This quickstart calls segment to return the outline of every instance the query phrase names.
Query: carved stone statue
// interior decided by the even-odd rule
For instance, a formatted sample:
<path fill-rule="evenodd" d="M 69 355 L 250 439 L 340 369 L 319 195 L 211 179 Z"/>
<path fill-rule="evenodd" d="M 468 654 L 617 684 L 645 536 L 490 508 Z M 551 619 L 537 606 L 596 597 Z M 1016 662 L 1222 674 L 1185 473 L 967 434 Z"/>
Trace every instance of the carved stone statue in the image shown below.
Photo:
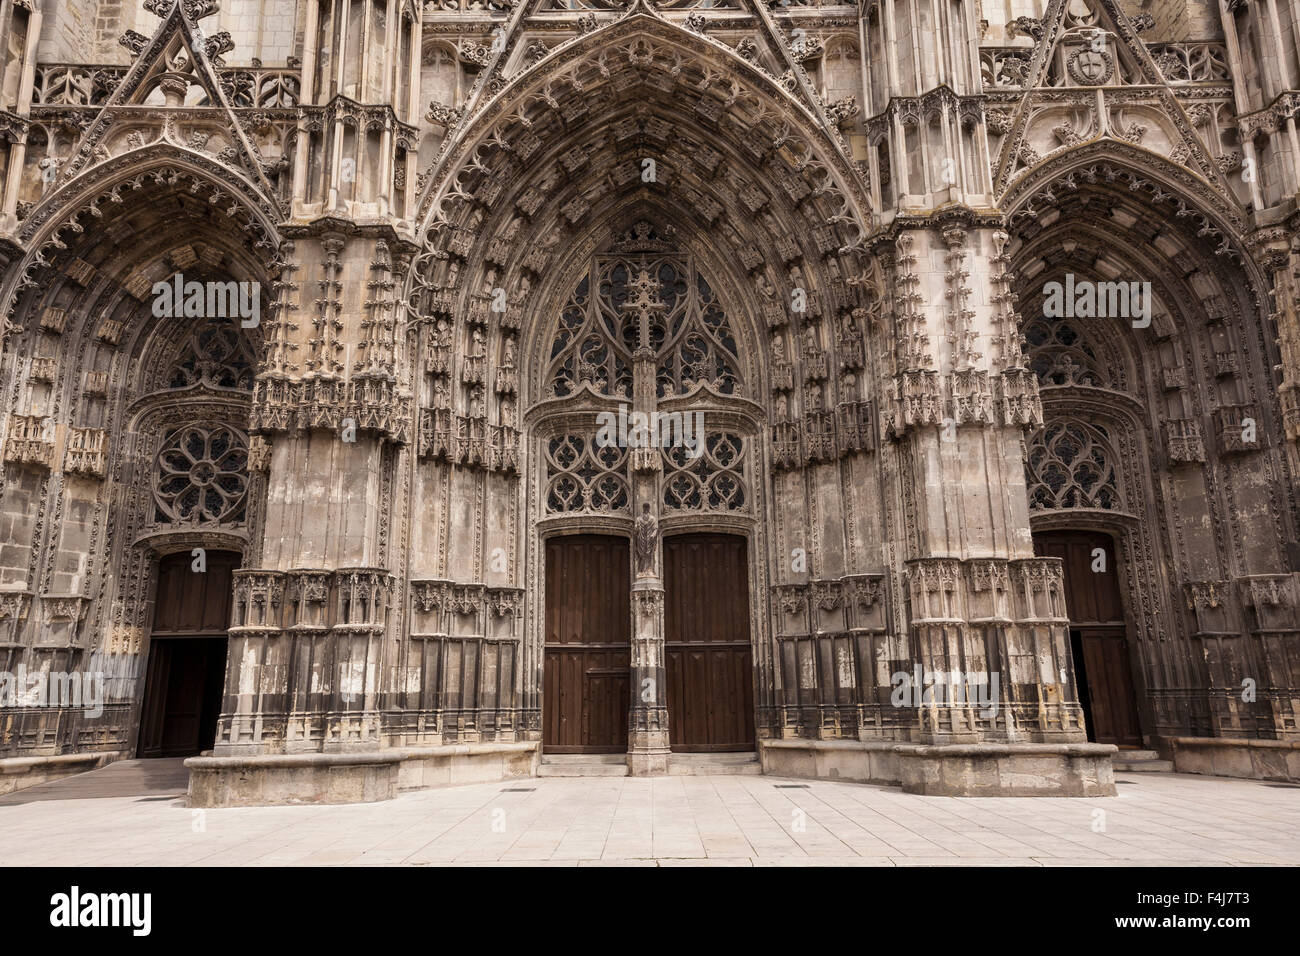
<path fill-rule="evenodd" d="M 650 513 L 650 505 L 645 503 L 641 514 L 636 519 L 634 530 L 634 539 L 637 571 L 637 575 L 653 575 L 655 564 L 655 551 L 659 533 L 657 518 Z"/>

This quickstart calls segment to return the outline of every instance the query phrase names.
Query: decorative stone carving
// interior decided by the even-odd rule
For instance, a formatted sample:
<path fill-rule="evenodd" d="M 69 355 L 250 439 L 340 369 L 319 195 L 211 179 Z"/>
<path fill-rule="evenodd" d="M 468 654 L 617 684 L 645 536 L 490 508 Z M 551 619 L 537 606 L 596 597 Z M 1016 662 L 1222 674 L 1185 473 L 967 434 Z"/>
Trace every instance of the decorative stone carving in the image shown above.
<path fill-rule="evenodd" d="M 70 428 L 67 435 L 63 468 L 65 473 L 82 475 L 87 477 L 103 479 L 107 469 L 107 431 L 99 428 Z"/>
<path fill-rule="evenodd" d="M 651 512 L 649 503 L 642 505 L 642 511 L 636 518 L 634 529 L 634 539 L 636 563 L 636 572 L 638 576 L 653 576 L 656 564 L 659 534 L 658 520 Z"/>

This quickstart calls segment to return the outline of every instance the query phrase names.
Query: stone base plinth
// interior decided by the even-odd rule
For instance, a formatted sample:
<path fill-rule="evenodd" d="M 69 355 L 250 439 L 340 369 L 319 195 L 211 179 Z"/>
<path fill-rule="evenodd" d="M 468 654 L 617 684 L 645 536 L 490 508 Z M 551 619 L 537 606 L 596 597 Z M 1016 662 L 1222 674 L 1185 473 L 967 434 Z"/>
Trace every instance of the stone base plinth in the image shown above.
<path fill-rule="evenodd" d="M 0 758 L 0 796 L 5 794 L 99 768 L 120 758 L 121 753 L 117 751 L 41 756 Z"/>
<path fill-rule="evenodd" d="M 1082 797 L 1115 796 L 1111 759 L 1118 749 L 1112 745 L 1078 744 L 995 743 L 936 746 L 907 743 L 789 739 L 760 741 L 759 746 L 764 774 L 831 779 L 899 786 L 907 793 L 946 796 L 1033 796 Z"/>
<path fill-rule="evenodd" d="M 632 776 L 655 776 L 666 775 L 669 771 L 671 752 L 666 750 L 650 752 L 638 751 L 628 753 L 627 758 L 628 773 Z"/>
<path fill-rule="evenodd" d="M 514 743 L 454 745 L 422 748 L 400 748 L 362 753 L 271 755 L 190 758 L 184 762 L 190 772 L 189 799 L 190 807 L 213 807 L 372 802 L 391 799 L 401 791 L 535 776 L 538 757 L 537 742 Z"/>
<path fill-rule="evenodd" d="M 1179 737 L 1166 739 L 1176 772 L 1203 774 L 1277 781 L 1300 782 L 1300 740 L 1282 740 Z"/>

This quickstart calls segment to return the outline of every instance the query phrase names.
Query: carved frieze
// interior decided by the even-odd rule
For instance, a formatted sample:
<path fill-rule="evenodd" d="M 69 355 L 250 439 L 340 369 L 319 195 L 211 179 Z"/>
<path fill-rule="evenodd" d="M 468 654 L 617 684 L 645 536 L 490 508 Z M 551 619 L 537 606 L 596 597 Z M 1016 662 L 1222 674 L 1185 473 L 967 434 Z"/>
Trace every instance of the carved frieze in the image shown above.
<path fill-rule="evenodd" d="M 1164 432 L 1166 452 L 1170 461 L 1177 464 L 1205 462 L 1206 454 L 1199 421 L 1192 419 L 1176 419 L 1170 418 L 1164 424 Z"/>

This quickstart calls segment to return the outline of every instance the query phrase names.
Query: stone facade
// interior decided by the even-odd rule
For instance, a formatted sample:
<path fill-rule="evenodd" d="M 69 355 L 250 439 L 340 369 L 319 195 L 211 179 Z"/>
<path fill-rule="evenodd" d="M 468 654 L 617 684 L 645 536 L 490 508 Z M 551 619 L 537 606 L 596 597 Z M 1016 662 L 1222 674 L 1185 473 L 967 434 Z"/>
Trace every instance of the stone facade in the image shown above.
<path fill-rule="evenodd" d="M 542 740 L 546 539 L 592 531 L 632 539 L 632 684 L 628 762 L 634 773 L 663 772 L 671 755 L 663 670 L 663 537 L 709 530 L 747 538 L 756 734 L 794 767 L 789 741 L 854 741 L 889 750 L 920 792 L 1027 792 L 1026 774 L 1070 776 L 1059 792 L 1099 793 L 1111 786 L 1104 748 L 1087 747 L 1060 559 L 1035 555 L 1034 532 L 1097 531 L 1112 537 L 1144 745 L 1180 738 L 1300 740 L 1300 551 L 1294 483 L 1300 460 L 1300 164 L 1295 146 L 1300 6 L 1052 0 L 827 3 L 306 0 L 257 3 L 2 0 L 0 130 L 3 465 L 0 504 L 0 670 L 66 673 L 108 660 L 114 679 L 101 716 L 46 705 L 0 709 L 0 758 L 135 751 L 160 558 L 207 548 L 236 552 L 224 697 L 210 763 L 227 777 L 266 758 L 278 799 L 293 798 L 293 767 L 309 768 L 303 793 L 325 792 L 331 753 L 378 775 L 342 788 L 371 794 L 402 785 L 391 755 Z M 596 416 L 619 411 L 704 414 L 704 454 L 689 461 L 670 448 L 598 448 Z M 1068 274 L 1086 283 L 1145 283 L 1147 321 L 1051 315 L 1047 284 Z M 892 702 L 893 675 L 918 669 L 1000 675 L 1001 706 Z M 179 275 L 208 284 L 255 283 L 255 315 L 159 315 L 157 286 Z"/>

